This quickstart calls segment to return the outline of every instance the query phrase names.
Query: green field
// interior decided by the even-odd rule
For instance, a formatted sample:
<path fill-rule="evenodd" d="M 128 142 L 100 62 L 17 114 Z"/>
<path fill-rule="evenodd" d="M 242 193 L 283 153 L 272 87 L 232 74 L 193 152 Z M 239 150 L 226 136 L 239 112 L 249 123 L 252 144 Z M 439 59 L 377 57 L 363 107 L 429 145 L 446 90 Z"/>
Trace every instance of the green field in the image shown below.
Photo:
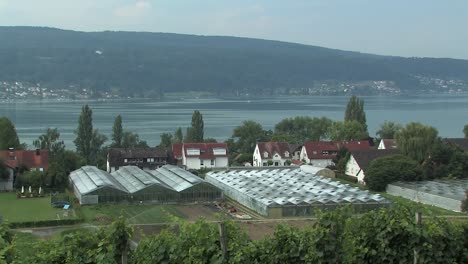
<path fill-rule="evenodd" d="M 173 206 L 169 205 L 110 205 L 85 206 L 81 207 L 81 212 L 86 222 L 100 223 L 105 224 L 110 222 L 122 215 L 130 224 L 140 224 L 159 223 L 172 222 L 174 217 L 185 219 L 187 217 Z"/>
<path fill-rule="evenodd" d="M 16 222 L 24 222 L 46 220 L 50 220 L 63 219 L 66 217 L 63 216 L 64 210 L 60 208 L 53 208 L 50 204 L 50 197 L 38 198 L 17 198 L 15 193 L 0 193 L 0 215 L 3 216 L 4 221 L 7 221 L 11 223 Z"/>

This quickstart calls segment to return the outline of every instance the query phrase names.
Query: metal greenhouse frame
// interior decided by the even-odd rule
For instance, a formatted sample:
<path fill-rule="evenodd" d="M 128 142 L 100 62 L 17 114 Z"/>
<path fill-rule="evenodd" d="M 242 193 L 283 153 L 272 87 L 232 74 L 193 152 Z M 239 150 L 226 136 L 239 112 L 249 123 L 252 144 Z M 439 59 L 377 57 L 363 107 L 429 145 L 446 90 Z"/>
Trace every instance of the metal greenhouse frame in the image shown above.
<path fill-rule="evenodd" d="M 320 170 L 315 170 L 309 166 L 302 168 L 264 168 L 234 169 L 209 172 L 206 176 L 206 181 L 211 183 L 221 189 L 228 196 L 251 209 L 265 216 L 274 217 L 309 216 L 314 214 L 315 209 L 330 210 L 346 204 L 350 204 L 358 211 L 368 210 L 383 206 L 387 206 L 389 202 L 378 194 L 374 194 L 324 177 L 315 175 L 311 172 Z"/>
<path fill-rule="evenodd" d="M 95 167 L 90 166 L 86 166 L 74 171 L 70 175 L 70 181 L 77 197 L 81 204 L 92 204 L 123 201 L 134 202 L 173 203 L 189 203 L 199 201 L 212 201 L 221 198 L 222 194 L 220 190 L 196 176 L 178 167 L 170 165 L 166 165 L 156 170 L 148 171 L 144 171 L 137 167 L 133 166 L 125 166 L 110 174 Z"/>

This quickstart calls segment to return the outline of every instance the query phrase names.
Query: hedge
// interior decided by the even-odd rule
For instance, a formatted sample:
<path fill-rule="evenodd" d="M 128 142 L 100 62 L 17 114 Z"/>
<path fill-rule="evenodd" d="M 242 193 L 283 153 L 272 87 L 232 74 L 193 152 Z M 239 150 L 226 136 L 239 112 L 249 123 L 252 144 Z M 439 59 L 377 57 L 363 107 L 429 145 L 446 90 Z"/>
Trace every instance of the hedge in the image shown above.
<path fill-rule="evenodd" d="M 38 227 L 59 226 L 66 225 L 72 225 L 84 222 L 84 220 L 82 219 L 64 219 L 62 220 L 49 220 L 37 221 L 19 222 L 15 222 L 10 224 L 11 228 L 19 228 Z"/>

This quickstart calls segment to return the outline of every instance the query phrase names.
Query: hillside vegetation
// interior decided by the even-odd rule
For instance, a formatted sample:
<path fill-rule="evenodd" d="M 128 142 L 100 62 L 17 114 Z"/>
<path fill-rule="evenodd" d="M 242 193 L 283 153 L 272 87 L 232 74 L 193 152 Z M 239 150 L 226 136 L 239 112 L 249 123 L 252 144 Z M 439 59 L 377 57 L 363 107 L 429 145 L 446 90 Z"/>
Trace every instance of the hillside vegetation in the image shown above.
<path fill-rule="evenodd" d="M 414 91 L 421 88 L 421 76 L 430 78 L 453 79 L 468 82 L 468 60 L 421 58 L 409 58 L 382 56 L 337 50 L 305 45 L 266 40 L 231 37 L 200 36 L 162 33 L 126 32 L 81 32 L 47 28 L 23 27 L 0 27 L 0 81 L 12 82 L 20 81 L 45 85 L 54 88 L 80 89 L 85 88 L 97 92 L 110 91 L 126 96 L 143 95 L 158 95 L 166 92 L 207 91 L 216 95 L 236 95 L 247 92 L 251 94 L 268 95 L 279 89 L 305 89 L 313 86 L 316 81 L 339 81 L 350 82 L 386 80 L 392 82 L 403 91 Z"/>

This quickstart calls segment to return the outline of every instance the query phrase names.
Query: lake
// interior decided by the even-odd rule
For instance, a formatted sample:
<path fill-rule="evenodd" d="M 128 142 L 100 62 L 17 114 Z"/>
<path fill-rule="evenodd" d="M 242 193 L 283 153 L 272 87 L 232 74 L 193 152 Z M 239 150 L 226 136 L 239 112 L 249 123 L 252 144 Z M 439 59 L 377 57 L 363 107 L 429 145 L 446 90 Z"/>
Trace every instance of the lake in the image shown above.
<path fill-rule="evenodd" d="M 173 133 L 178 127 L 182 127 L 185 135 L 185 128 L 190 126 L 191 116 L 194 110 L 198 110 L 202 112 L 205 124 L 205 137 L 212 137 L 222 141 L 230 137 L 233 129 L 238 126 L 245 120 L 253 120 L 258 122 L 268 129 L 272 129 L 276 123 L 285 118 L 303 115 L 314 117 L 324 116 L 337 120 L 343 120 L 345 107 L 349 97 L 335 96 L 324 96 L 308 97 L 279 97 L 262 99 L 238 100 L 208 99 L 196 99 L 173 101 L 152 101 L 146 100 L 70 102 L 43 101 L 21 102 L 0 102 L 0 116 L 6 116 L 14 122 L 21 142 L 26 142 L 31 148 L 33 141 L 49 127 L 58 128 L 68 148 L 73 148 L 74 131 L 77 126 L 78 117 L 84 104 L 88 103 L 93 111 L 93 125 L 110 138 L 114 118 L 119 114 L 123 115 L 123 128 L 137 133 L 152 146 L 159 144 L 159 134 L 166 132 Z M 404 124 L 413 121 L 417 121 L 436 127 L 442 137 L 463 137 L 462 128 L 468 122 L 468 95 L 441 95 L 439 96 L 413 96 L 409 97 L 397 96 L 377 96 L 361 97 L 365 102 L 365 109 L 367 116 L 367 122 L 371 136 L 375 136 L 376 129 L 386 120 L 398 122 Z"/>

